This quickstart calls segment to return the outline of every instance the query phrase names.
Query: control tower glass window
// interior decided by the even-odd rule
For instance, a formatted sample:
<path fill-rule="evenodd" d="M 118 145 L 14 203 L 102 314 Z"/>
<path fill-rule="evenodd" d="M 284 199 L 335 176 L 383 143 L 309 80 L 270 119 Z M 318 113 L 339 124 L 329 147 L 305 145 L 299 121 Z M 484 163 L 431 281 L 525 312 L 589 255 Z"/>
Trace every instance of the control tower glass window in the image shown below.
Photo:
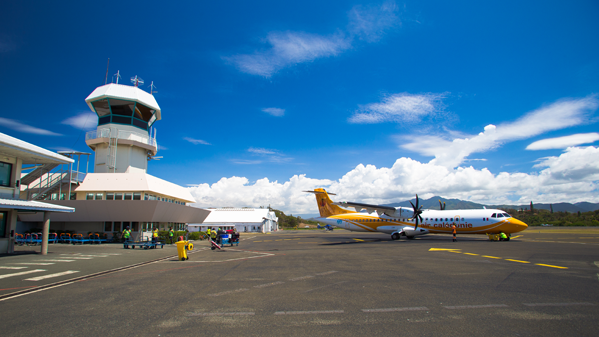
<path fill-rule="evenodd" d="M 98 125 L 102 125 L 112 123 L 131 125 L 147 131 L 149 127 L 153 124 L 156 119 L 156 110 L 137 102 L 115 99 L 102 99 L 91 103 L 99 117 Z"/>
<path fill-rule="evenodd" d="M 99 117 L 101 117 L 106 116 L 110 114 L 110 110 L 108 102 L 108 100 L 106 99 L 95 101 L 91 103 L 94 108 Z"/>

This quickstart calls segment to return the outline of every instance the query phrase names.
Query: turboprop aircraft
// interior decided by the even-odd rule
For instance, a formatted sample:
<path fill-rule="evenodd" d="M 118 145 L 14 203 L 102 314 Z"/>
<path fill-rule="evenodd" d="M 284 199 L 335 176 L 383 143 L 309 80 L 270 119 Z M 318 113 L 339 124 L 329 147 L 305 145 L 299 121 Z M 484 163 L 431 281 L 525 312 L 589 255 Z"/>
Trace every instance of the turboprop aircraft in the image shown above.
<path fill-rule="evenodd" d="M 452 234 L 451 226 L 455 225 L 458 234 L 497 234 L 503 231 L 508 237 L 513 233 L 520 232 L 528 227 L 525 223 L 512 217 L 504 211 L 496 209 L 477 209 L 445 210 L 442 205 L 440 210 L 422 210 L 422 206 L 419 207 L 419 200 L 417 194 L 415 206 L 410 200 L 413 209 L 349 202 L 334 202 L 328 197 L 334 193 L 327 193 L 323 188 L 318 188 L 313 191 L 303 191 L 315 194 L 320 214 L 315 220 L 352 231 L 371 232 L 379 232 L 390 234 L 392 240 L 398 240 L 402 235 L 408 238 L 431 233 L 439 233 Z M 348 210 L 341 207 L 352 207 L 355 211 Z M 365 209 L 367 213 L 362 212 Z"/>

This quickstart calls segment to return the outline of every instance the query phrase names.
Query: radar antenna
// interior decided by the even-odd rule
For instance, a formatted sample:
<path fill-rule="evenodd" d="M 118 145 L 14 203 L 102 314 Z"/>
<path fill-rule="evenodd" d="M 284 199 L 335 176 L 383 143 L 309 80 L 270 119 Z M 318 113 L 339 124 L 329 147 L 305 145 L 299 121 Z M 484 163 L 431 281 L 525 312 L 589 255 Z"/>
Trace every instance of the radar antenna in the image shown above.
<path fill-rule="evenodd" d="M 144 83 L 143 79 L 140 78 L 136 75 L 130 79 L 133 84 L 137 87 L 140 85 L 143 85 Z"/>
<path fill-rule="evenodd" d="M 121 79 L 120 70 L 117 70 L 117 73 L 113 75 L 112 80 L 113 83 L 116 76 L 116 83 L 117 85 L 120 77 Z"/>
<path fill-rule="evenodd" d="M 150 87 L 151 91 L 150 89 L 150 94 L 153 95 L 153 93 L 157 93 L 156 89 L 155 91 L 156 87 L 153 83 L 153 81 L 152 81 L 149 87 Z"/>

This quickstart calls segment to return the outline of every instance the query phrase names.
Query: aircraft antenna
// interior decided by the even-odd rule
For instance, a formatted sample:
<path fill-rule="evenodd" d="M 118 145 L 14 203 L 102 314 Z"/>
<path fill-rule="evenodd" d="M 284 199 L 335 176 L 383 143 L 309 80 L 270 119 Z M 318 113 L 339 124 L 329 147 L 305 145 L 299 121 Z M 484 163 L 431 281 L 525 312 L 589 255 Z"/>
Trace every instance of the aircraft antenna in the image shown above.
<path fill-rule="evenodd" d="M 133 84 L 137 87 L 140 85 L 143 85 L 144 83 L 143 79 L 140 78 L 136 75 L 130 79 Z"/>

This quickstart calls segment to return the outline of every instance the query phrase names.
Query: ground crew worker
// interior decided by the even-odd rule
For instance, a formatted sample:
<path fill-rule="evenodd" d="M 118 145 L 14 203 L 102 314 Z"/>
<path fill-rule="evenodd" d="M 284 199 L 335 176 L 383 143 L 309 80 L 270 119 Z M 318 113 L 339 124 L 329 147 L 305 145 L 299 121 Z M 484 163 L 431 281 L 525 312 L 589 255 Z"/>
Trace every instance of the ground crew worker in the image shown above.
<path fill-rule="evenodd" d="M 452 224 L 451 229 L 452 227 L 453 238 L 453 242 L 456 242 L 457 241 L 456 237 L 457 231 L 457 229 L 455 225 L 456 224 Z"/>
<path fill-rule="evenodd" d="M 206 234 L 208 238 L 211 238 L 211 229 L 208 227 L 206 231 Z"/>
<path fill-rule="evenodd" d="M 215 241 L 217 235 L 216 230 L 215 232 L 213 228 L 210 233 L 211 240 L 214 241 Z"/>
<path fill-rule="evenodd" d="M 169 227 L 169 234 L 170 244 L 174 243 L 173 242 L 174 235 L 174 231 L 173 231 L 172 227 Z"/>
<path fill-rule="evenodd" d="M 157 243 L 158 241 L 158 228 L 154 228 L 152 234 L 152 241 L 153 243 Z"/>
<path fill-rule="evenodd" d="M 125 246 L 124 248 L 126 249 L 130 249 L 129 248 L 128 244 L 131 233 L 130 227 L 129 226 L 125 226 L 127 227 L 123 230 L 122 236 L 124 240 Z"/>
<path fill-rule="evenodd" d="M 507 241 L 509 240 L 507 235 L 505 233 L 501 232 L 500 233 L 500 241 Z"/>

